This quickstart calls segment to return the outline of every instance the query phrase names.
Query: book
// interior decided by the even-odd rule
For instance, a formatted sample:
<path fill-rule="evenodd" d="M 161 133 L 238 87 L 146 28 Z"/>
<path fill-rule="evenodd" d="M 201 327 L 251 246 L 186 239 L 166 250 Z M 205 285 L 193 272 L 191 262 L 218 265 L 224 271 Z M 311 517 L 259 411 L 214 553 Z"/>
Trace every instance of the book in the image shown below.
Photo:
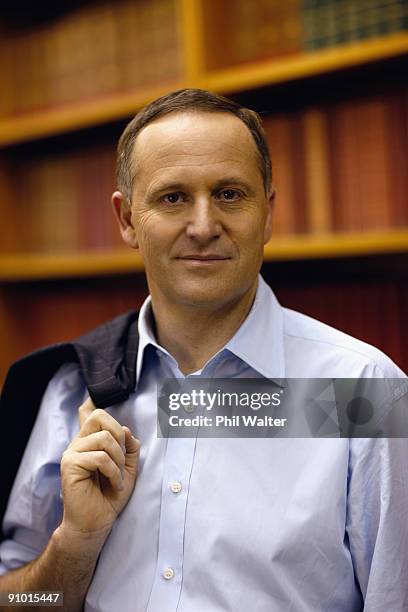
<path fill-rule="evenodd" d="M 58 12 L 53 18 L 26 25 L 15 24 L 5 29 L 0 46 L 2 57 L 1 63 L 4 87 L 7 94 L 0 102 L 0 112 L 4 115 L 29 112 L 112 95 L 124 91 L 133 91 L 161 84 L 176 82 L 180 79 L 183 70 L 181 46 L 182 35 L 179 24 L 176 0 L 108 0 L 104 2 L 84 3 Z"/>
<path fill-rule="evenodd" d="M 302 47 L 307 50 L 313 50 L 323 47 L 334 46 L 360 39 L 374 38 L 407 29 L 407 3 L 403 0 L 303 0 L 301 10 L 302 30 L 303 28 Z"/>
<path fill-rule="evenodd" d="M 304 177 L 303 148 L 302 131 L 301 117 L 296 113 L 278 113 L 266 118 L 264 122 L 272 163 L 272 182 L 276 190 L 275 205 L 273 216 L 273 233 L 284 235 L 306 232 L 306 193 Z"/>
<path fill-rule="evenodd" d="M 287 0 L 283 3 L 278 0 L 233 0 L 227 3 L 218 3 L 213 0 L 205 4 L 205 16 L 204 20 L 208 41 L 208 68 L 218 68 L 296 53 L 301 50 L 302 28 L 300 0 Z"/>
<path fill-rule="evenodd" d="M 332 230 L 331 184 L 330 163 L 330 151 L 328 131 L 328 118 L 326 109 L 322 107 L 311 107 L 302 113 L 304 151 L 305 185 L 307 204 L 307 213 L 308 219 L 307 226 L 309 233 L 323 233 Z"/>
<path fill-rule="evenodd" d="M 406 106 L 403 101 L 403 95 L 397 92 L 385 95 L 379 95 L 336 103 L 329 110 L 330 123 L 329 134 L 331 158 L 333 216 L 335 229 L 340 230 L 363 231 L 405 226 L 408 220 L 406 205 L 408 194 L 406 171 L 408 167 Z"/>

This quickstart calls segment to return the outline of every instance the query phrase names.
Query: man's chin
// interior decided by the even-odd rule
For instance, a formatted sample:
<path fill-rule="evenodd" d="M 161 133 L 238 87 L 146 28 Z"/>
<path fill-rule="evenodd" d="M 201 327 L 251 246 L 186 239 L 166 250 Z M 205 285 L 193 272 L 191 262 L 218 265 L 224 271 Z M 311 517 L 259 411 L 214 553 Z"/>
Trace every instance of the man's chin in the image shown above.
<path fill-rule="evenodd" d="M 174 286 L 176 296 L 176 301 L 181 305 L 195 307 L 198 309 L 208 309 L 212 310 L 217 309 L 234 302 L 239 301 L 239 297 L 246 292 L 235 286 L 234 280 L 220 275 L 216 278 L 200 279 L 192 279 L 188 281 L 184 277 L 183 281 Z"/>
<path fill-rule="evenodd" d="M 191 290 L 183 292 L 179 292 L 177 301 L 181 304 L 186 305 L 190 305 L 198 308 L 203 307 L 216 306 L 225 302 L 225 291 L 209 291 L 202 287 L 195 290 Z"/>
<path fill-rule="evenodd" d="M 149 288 L 153 298 L 157 298 L 171 306 L 189 307 L 211 311 L 239 302 L 251 289 L 256 281 L 257 275 L 254 279 L 248 270 L 234 270 L 233 272 L 225 270 L 216 274 L 208 274 L 204 277 L 200 274 L 196 274 L 189 271 L 183 271 L 183 274 L 174 274 L 172 270 L 168 270 L 166 275 L 162 273 L 159 284 L 153 277 L 148 278 Z M 243 282 L 244 278 L 248 282 Z"/>

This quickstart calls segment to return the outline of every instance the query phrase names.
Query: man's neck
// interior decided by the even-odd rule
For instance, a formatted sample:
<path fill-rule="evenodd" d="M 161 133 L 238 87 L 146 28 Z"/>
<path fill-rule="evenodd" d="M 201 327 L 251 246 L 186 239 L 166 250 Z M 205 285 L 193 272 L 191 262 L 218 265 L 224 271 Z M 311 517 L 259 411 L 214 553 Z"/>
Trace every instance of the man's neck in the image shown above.
<path fill-rule="evenodd" d="M 177 306 L 166 305 L 152 295 L 152 306 L 154 317 L 156 336 L 158 343 L 170 353 L 176 360 L 181 371 L 186 375 L 202 368 L 212 356 L 216 354 L 233 336 L 247 316 L 251 308 L 255 297 L 257 284 L 236 303 L 223 305 L 217 309 L 211 309 L 187 305 Z"/>

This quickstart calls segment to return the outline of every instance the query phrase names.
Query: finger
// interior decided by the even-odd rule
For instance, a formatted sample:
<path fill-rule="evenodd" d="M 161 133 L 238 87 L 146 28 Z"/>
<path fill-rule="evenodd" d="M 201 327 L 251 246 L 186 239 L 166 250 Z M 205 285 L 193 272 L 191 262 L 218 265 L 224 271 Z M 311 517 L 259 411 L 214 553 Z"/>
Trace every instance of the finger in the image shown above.
<path fill-rule="evenodd" d="M 64 463 L 64 468 L 68 460 L 75 471 L 82 471 L 84 479 L 89 478 L 89 476 L 98 471 L 110 481 L 112 487 L 118 490 L 123 490 L 124 487 L 123 480 L 120 470 L 116 464 L 105 451 L 94 450 L 96 451 L 81 452 L 71 451 L 66 457 Z"/>
<path fill-rule="evenodd" d="M 102 430 L 89 435 L 85 437 L 78 437 L 74 439 L 70 446 L 70 449 L 78 452 L 85 452 L 97 450 L 101 450 L 107 452 L 111 458 L 116 464 L 122 473 L 125 465 L 125 456 L 120 446 L 117 441 L 108 430 Z"/>
<path fill-rule="evenodd" d="M 91 398 L 89 396 L 79 408 L 78 411 L 80 427 L 82 427 L 83 424 L 88 417 L 96 408 Z"/>
<path fill-rule="evenodd" d="M 78 437 L 84 437 L 96 432 L 103 430 L 108 430 L 116 440 L 125 453 L 125 434 L 123 429 L 119 422 L 115 419 L 107 412 L 104 409 L 94 408 L 88 415 L 81 428 L 78 434 Z M 84 409 L 81 411 L 85 414 L 88 407 L 83 408 L 83 404 L 80 409 Z"/>
<path fill-rule="evenodd" d="M 126 449 L 125 460 L 125 464 L 127 468 L 135 473 L 137 470 L 140 452 L 140 441 L 132 435 L 131 430 L 127 427 L 123 425 L 123 429 L 125 433 L 125 443 Z"/>

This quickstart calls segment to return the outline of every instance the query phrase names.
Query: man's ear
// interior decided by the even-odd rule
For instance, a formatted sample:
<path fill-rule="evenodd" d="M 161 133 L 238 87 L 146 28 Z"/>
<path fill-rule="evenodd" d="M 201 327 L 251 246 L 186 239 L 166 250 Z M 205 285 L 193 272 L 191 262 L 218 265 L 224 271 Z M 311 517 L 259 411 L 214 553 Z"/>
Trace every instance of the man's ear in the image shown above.
<path fill-rule="evenodd" d="M 268 196 L 267 203 L 267 215 L 265 224 L 264 237 L 264 245 L 271 239 L 272 233 L 272 223 L 276 192 L 275 187 L 271 186 Z"/>
<path fill-rule="evenodd" d="M 125 243 L 132 248 L 137 249 L 139 245 L 137 239 L 135 229 L 132 222 L 132 218 L 131 203 L 127 197 L 119 191 L 115 191 L 112 195 L 111 201 L 115 217 L 118 223 L 122 237 Z"/>

